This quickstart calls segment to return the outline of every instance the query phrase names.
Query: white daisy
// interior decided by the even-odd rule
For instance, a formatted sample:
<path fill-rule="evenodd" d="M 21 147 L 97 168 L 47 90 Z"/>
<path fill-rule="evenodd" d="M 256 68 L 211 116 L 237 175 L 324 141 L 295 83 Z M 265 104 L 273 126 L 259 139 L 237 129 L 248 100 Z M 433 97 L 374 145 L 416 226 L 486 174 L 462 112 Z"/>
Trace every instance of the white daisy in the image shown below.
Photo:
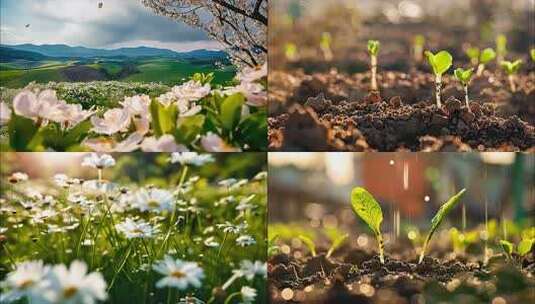
<path fill-rule="evenodd" d="M 82 303 L 85 304 L 92 304 L 98 301 L 103 301 L 107 299 L 106 287 L 107 285 L 101 273 L 98 272 L 88 273 L 87 265 L 83 262 L 79 261 L 73 261 L 69 268 L 62 264 L 54 266 L 48 273 L 46 277 L 46 289 L 43 294 L 46 299 L 53 303 L 74 304 Z"/>
<path fill-rule="evenodd" d="M 158 227 L 153 227 L 148 223 L 143 220 L 136 221 L 131 218 L 126 218 L 125 221 L 117 224 L 115 226 L 117 230 L 125 235 L 128 239 L 137 238 L 154 238 L 159 231 Z"/>
<path fill-rule="evenodd" d="M 14 172 L 8 179 L 8 181 L 11 183 L 17 183 L 22 181 L 26 181 L 28 180 L 28 176 L 26 173 L 18 172 Z"/>
<path fill-rule="evenodd" d="M 99 169 L 104 169 L 102 168 L 110 167 L 115 165 L 115 161 L 112 156 L 111 156 L 107 154 L 103 154 L 99 156 L 97 153 L 91 153 L 90 155 L 86 156 L 83 160 L 81 165 L 83 166 L 87 166 Z"/>
<path fill-rule="evenodd" d="M 167 255 L 163 259 L 159 264 L 153 265 L 153 269 L 159 273 L 166 276 L 156 283 L 156 287 L 160 288 L 169 287 L 175 287 L 181 290 L 187 289 L 190 285 L 196 288 L 200 288 L 202 284 L 201 280 L 205 277 L 203 269 L 199 267 L 196 262 L 189 262 L 178 259 L 174 260 L 171 256 Z"/>
<path fill-rule="evenodd" d="M 179 163 L 182 165 L 190 165 L 201 166 L 205 164 L 205 163 L 214 162 L 215 160 L 212 155 L 208 154 L 199 154 L 195 152 L 174 152 L 171 156 L 171 163 Z"/>
<path fill-rule="evenodd" d="M 244 247 L 256 244 L 256 242 L 254 238 L 252 236 L 248 235 L 241 235 L 243 236 L 239 236 L 236 240 L 236 242 L 239 246 Z"/>
<path fill-rule="evenodd" d="M 240 268 L 232 272 L 236 273 L 250 281 L 257 275 L 265 277 L 267 277 L 267 263 L 262 263 L 261 261 L 257 261 L 253 262 L 249 260 L 243 260 L 240 264 Z"/>
<path fill-rule="evenodd" d="M 257 293 L 256 289 L 247 286 L 243 286 L 240 291 L 242 299 L 244 304 L 248 304 L 253 303 L 257 295 Z"/>
<path fill-rule="evenodd" d="M 149 189 L 145 189 L 143 188 L 138 190 L 135 194 L 134 203 L 136 207 L 141 211 L 153 211 L 159 213 L 163 211 L 171 211 L 173 208 L 174 198 L 171 192 L 164 190 L 155 188 Z"/>
<path fill-rule="evenodd" d="M 1 283 L 9 290 L 6 294 L 2 294 L 2 304 L 4 299 L 7 301 L 11 300 L 15 300 L 24 296 L 26 296 L 31 299 L 38 297 L 41 288 L 43 284 L 43 280 L 49 269 L 49 267 L 44 265 L 42 261 L 27 261 L 16 265 L 16 269 L 7 274 L 6 280 Z"/>

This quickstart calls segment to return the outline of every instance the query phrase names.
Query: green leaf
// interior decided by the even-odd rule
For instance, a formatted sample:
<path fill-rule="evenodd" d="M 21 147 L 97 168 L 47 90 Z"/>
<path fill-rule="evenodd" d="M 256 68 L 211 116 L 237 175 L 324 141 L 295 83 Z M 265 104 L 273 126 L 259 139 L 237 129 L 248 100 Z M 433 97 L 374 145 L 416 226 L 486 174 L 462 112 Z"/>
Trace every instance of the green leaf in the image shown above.
<path fill-rule="evenodd" d="M 237 140 L 241 146 L 248 145 L 251 150 L 258 151 L 266 151 L 268 144 L 267 130 L 268 132 L 267 119 L 267 113 L 264 111 L 260 111 L 250 115 L 241 122 L 238 126 L 236 136 Z"/>
<path fill-rule="evenodd" d="M 472 68 L 465 70 L 461 68 L 458 68 L 454 71 L 454 75 L 456 79 L 460 81 L 463 85 L 468 85 L 473 74 L 473 68 Z"/>
<path fill-rule="evenodd" d="M 204 115 L 193 115 L 195 116 L 184 117 L 180 117 L 177 122 L 177 128 L 174 134 L 176 140 L 181 143 L 188 145 L 195 140 L 198 135 L 202 132 L 205 119 Z"/>
<path fill-rule="evenodd" d="M 505 70 L 508 75 L 511 75 L 517 73 L 520 68 L 520 67 L 522 63 L 522 59 L 521 61 L 520 59 L 513 62 L 507 61 L 502 61 L 501 64 L 502 68 Z"/>
<path fill-rule="evenodd" d="M 245 97 L 241 93 L 237 93 L 227 97 L 222 103 L 221 106 L 220 118 L 222 125 L 225 129 L 229 131 L 233 131 L 240 121 L 241 117 L 241 112 L 242 106 L 245 101 Z"/>
<path fill-rule="evenodd" d="M 303 235 L 299 235 L 298 238 L 302 240 L 305 245 L 306 245 L 310 252 L 311 252 L 312 256 L 316 256 L 316 250 L 315 245 L 313 241 L 313 240 L 308 237 Z"/>
<path fill-rule="evenodd" d="M 376 40 L 368 40 L 367 47 L 370 54 L 370 55 L 375 56 L 378 54 L 380 47 L 380 42 Z"/>
<path fill-rule="evenodd" d="M 420 257 L 419 263 L 421 263 L 424 257 L 425 251 L 432 236 L 441 223 L 445 217 L 459 202 L 462 196 L 466 191 L 466 189 L 463 189 L 453 196 L 445 203 L 440 207 L 438 211 L 432 219 L 432 225 L 424 243 Z"/>
<path fill-rule="evenodd" d="M 496 55 L 495 51 L 491 48 L 487 48 L 483 50 L 480 55 L 480 62 L 484 64 L 488 63 L 496 57 Z"/>
<path fill-rule="evenodd" d="M 155 99 L 153 99 L 150 105 L 150 110 L 152 119 L 152 123 L 153 127 L 155 133 L 158 137 L 164 134 L 168 134 L 173 133 L 176 127 L 176 122 L 178 114 L 178 110 L 176 105 L 172 104 L 165 106 L 159 102 Z"/>
<path fill-rule="evenodd" d="M 75 126 L 70 129 L 66 131 L 64 138 L 66 145 L 66 149 L 83 141 L 91 129 L 92 125 L 89 119 L 85 120 L 86 121 L 81 122 Z"/>
<path fill-rule="evenodd" d="M 30 143 L 33 145 L 37 145 L 36 141 L 32 141 L 38 133 L 39 128 L 31 119 L 16 115 L 15 113 L 12 113 L 11 118 L 9 122 L 8 127 L 9 140 L 11 148 L 17 151 L 27 151 L 31 150 Z"/>
<path fill-rule="evenodd" d="M 334 240 L 331 245 L 326 255 L 327 258 L 329 258 L 335 250 L 336 250 L 346 241 L 349 236 L 349 234 L 344 234 L 335 239 Z"/>
<path fill-rule="evenodd" d="M 479 48 L 475 47 L 468 47 L 465 52 L 470 59 L 479 59 L 479 56 L 480 52 Z"/>
<path fill-rule="evenodd" d="M 512 253 L 514 245 L 512 243 L 505 240 L 500 240 L 499 242 L 502 247 L 502 248 L 510 257 Z"/>
<path fill-rule="evenodd" d="M 535 241 L 534 239 L 524 239 L 519 243 L 518 248 L 518 253 L 520 256 L 524 256 L 531 251 L 531 249 Z"/>
<path fill-rule="evenodd" d="M 152 128 L 156 136 L 159 137 L 163 135 L 163 133 L 160 127 L 159 118 L 159 114 L 160 102 L 155 99 L 153 99 L 150 104 L 149 110 L 150 110 L 152 123 Z"/>
<path fill-rule="evenodd" d="M 443 74 L 451 67 L 453 59 L 450 53 L 446 51 L 441 51 L 435 55 L 431 52 L 426 50 L 425 54 L 428 60 L 428 61 L 432 68 L 435 75 L 441 75 Z"/>
<path fill-rule="evenodd" d="M 530 52 L 530 54 L 532 61 L 535 61 L 535 49 L 531 49 Z"/>
<path fill-rule="evenodd" d="M 377 201 L 373 197 L 368 191 L 361 187 L 357 187 L 352 190 L 351 197 L 351 202 L 353 210 L 369 227 L 373 231 L 375 235 L 381 235 L 380 227 L 383 217 L 381 208 Z"/>

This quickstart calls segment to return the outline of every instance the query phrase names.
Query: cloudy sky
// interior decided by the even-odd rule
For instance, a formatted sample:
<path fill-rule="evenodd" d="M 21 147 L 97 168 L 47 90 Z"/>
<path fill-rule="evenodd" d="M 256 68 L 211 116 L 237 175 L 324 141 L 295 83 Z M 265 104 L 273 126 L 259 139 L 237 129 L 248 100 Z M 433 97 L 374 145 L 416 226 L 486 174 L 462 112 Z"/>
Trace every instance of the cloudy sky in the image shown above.
<path fill-rule="evenodd" d="M 5 44 L 19 44 L 23 43 L 44 44 L 65 44 L 73 46 L 80 46 L 102 48 L 111 48 L 141 46 L 146 46 L 164 48 L 180 51 L 186 51 L 203 48 L 212 49 L 222 48 L 217 42 L 211 40 L 201 31 L 190 27 L 182 23 L 157 15 L 151 10 L 143 6 L 140 0 L 0 0 L 0 43 Z M 103 2 L 103 8 L 98 8 L 98 2 Z"/>

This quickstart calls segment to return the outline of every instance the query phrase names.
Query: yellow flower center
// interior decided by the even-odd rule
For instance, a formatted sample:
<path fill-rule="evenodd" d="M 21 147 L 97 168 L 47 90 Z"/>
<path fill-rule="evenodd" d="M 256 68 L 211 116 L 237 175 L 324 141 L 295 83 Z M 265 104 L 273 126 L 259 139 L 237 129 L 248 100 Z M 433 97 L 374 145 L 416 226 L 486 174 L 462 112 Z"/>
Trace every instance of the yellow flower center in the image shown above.
<path fill-rule="evenodd" d="M 183 272 L 177 270 L 177 271 L 170 272 L 172 273 L 169 275 L 175 278 L 180 278 L 185 277 L 185 274 Z"/>
<path fill-rule="evenodd" d="M 74 296 L 77 292 L 78 290 L 79 289 L 73 286 L 71 286 L 66 288 L 65 288 L 63 292 L 64 298 L 70 298 Z"/>

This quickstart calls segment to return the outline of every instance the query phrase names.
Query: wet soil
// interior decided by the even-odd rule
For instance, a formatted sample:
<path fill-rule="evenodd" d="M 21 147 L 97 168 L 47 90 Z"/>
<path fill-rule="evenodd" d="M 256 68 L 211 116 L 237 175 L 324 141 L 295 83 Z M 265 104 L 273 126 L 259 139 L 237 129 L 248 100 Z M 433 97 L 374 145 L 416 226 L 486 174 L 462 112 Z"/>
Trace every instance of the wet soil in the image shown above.
<path fill-rule="evenodd" d="M 385 256 L 385 263 L 382 265 L 377 255 L 373 255 L 358 249 L 352 249 L 342 257 L 328 258 L 323 254 L 312 257 L 297 259 L 285 254 L 276 255 L 270 258 L 268 262 L 269 281 L 272 303 L 412 303 L 415 299 L 423 297 L 429 290 L 434 288 L 446 293 L 453 291 L 471 294 L 462 289 L 466 281 L 479 286 L 485 286 L 482 281 L 491 280 L 493 276 L 520 276 L 520 283 L 525 281 L 525 275 L 532 277 L 535 272 L 535 263 L 533 256 L 523 259 L 522 271 L 517 270 L 514 265 L 508 264 L 502 255 L 495 255 L 485 267 L 479 262 L 470 262 L 462 258 L 447 260 L 425 257 L 420 265 L 415 259 L 402 260 Z M 284 298 L 281 292 L 285 290 L 291 290 L 292 299 Z M 484 297 L 486 295 L 475 293 L 474 298 Z M 500 285 L 506 283 L 498 281 L 493 283 Z M 518 287 L 514 284 L 513 290 L 517 291 Z M 531 281 L 525 285 L 535 283 Z"/>
<path fill-rule="evenodd" d="M 535 146 L 535 74 L 519 75 L 516 81 L 518 88 L 515 93 L 510 91 L 503 75 L 487 72 L 473 81 L 470 87 L 470 104 L 466 106 L 463 89 L 458 83 L 449 77 L 444 78 L 443 95 L 443 106 L 438 108 L 434 100 L 434 79 L 432 75 L 419 72 L 385 72 L 379 75 L 379 92 L 369 93 L 370 76 L 366 73 L 349 76 L 333 70 L 326 74 L 306 75 L 302 73 L 289 74 L 284 72 L 275 72 L 270 75 L 270 110 L 269 129 L 270 150 L 349 151 L 465 151 L 533 151 Z"/>

